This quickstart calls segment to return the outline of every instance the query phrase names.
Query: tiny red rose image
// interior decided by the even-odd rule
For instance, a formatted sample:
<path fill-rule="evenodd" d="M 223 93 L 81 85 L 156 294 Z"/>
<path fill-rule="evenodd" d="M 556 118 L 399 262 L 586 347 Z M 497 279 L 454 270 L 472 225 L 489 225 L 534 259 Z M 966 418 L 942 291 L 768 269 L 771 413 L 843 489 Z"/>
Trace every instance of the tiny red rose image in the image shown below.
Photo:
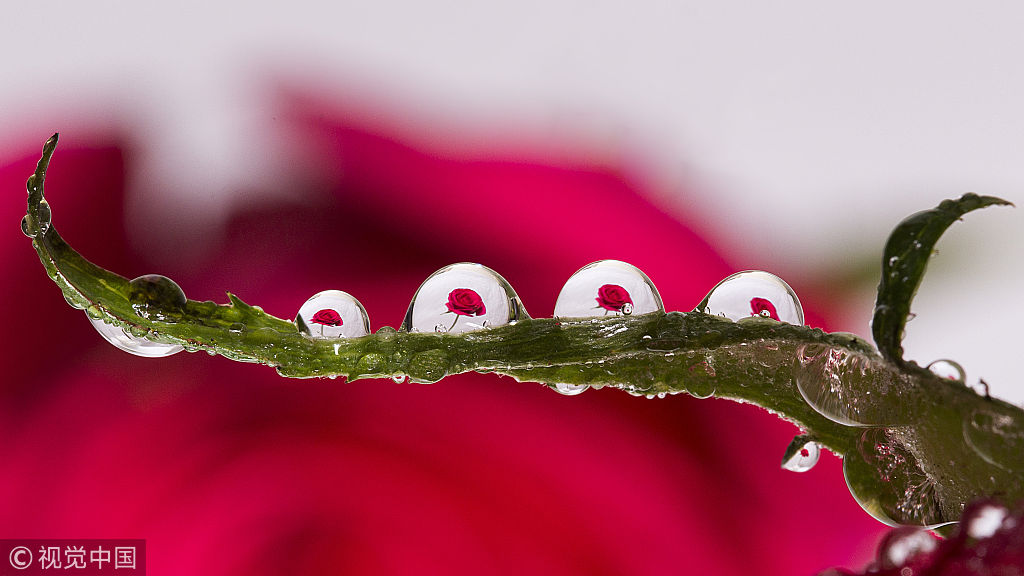
<path fill-rule="evenodd" d="M 448 312 L 456 314 L 456 319 L 445 331 L 451 331 L 455 326 L 461 316 L 478 316 L 486 314 L 486 307 L 481 297 L 476 291 L 466 288 L 456 288 L 449 293 L 447 304 Z M 443 330 L 442 326 L 439 330 Z"/>
<path fill-rule="evenodd" d="M 312 323 L 328 326 L 339 326 L 343 325 L 343 321 L 339 313 L 332 309 L 322 309 L 314 314 L 311 320 Z"/>
<path fill-rule="evenodd" d="M 471 289 L 463 288 L 458 288 L 453 290 L 449 293 L 447 305 L 448 311 L 461 316 L 478 316 L 486 313 L 486 308 L 484 303 L 478 293 Z"/>
<path fill-rule="evenodd" d="M 633 302 L 627 290 L 618 285 L 611 284 L 607 284 L 600 287 L 598 291 L 598 295 L 596 299 L 598 306 L 608 311 L 623 312 L 623 308 L 628 304 L 631 308 Z"/>
<path fill-rule="evenodd" d="M 751 299 L 751 316 L 763 315 L 771 318 L 775 320 L 780 320 L 775 307 L 769 300 L 762 298 L 756 297 Z"/>

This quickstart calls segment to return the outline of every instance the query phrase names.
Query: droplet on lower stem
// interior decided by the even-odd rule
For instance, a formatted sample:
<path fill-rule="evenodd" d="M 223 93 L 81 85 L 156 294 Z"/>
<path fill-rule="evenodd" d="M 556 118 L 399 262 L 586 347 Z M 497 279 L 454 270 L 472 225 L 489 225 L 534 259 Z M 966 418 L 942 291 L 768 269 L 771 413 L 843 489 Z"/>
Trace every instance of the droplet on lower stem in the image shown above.
<path fill-rule="evenodd" d="M 760 316 L 796 325 L 804 325 L 804 316 L 802 307 L 796 294 L 790 286 L 779 277 L 767 272 L 754 270 L 747 270 L 730 275 L 715 286 L 694 310 L 708 314 L 723 316 L 735 321 L 756 316 Z"/>
<path fill-rule="evenodd" d="M 947 359 L 940 359 L 928 364 L 927 369 L 941 378 L 964 384 L 966 380 L 965 372 L 961 365 L 954 361 Z"/>
<path fill-rule="evenodd" d="M 427 278 L 417 290 L 411 302 L 401 329 L 408 332 L 436 332 L 456 334 L 505 325 L 529 317 L 516 293 L 509 283 L 496 272 L 485 266 L 473 263 L 457 263 L 442 268 Z"/>
<path fill-rule="evenodd" d="M 928 531 L 917 527 L 903 526 L 894 529 L 885 537 L 879 546 L 878 556 L 880 568 L 889 569 L 903 567 L 913 562 L 922 555 L 931 553 L 938 547 L 938 539 Z"/>
<path fill-rule="evenodd" d="M 295 322 L 306 335 L 315 339 L 356 338 L 370 334 L 370 324 L 366 310 L 357 299 L 345 292 L 338 290 L 327 290 L 318 293 L 311 297 L 299 308 Z"/>
<path fill-rule="evenodd" d="M 554 316 L 560 318 L 577 318 L 600 317 L 611 315 L 620 315 L 624 316 L 646 314 L 664 310 L 661 297 L 653 283 L 645 274 L 633 265 L 616 260 L 602 260 L 587 265 L 577 271 L 568 279 L 557 298 L 554 310 Z"/>
<path fill-rule="evenodd" d="M 590 388 L 589 385 L 583 384 L 574 384 L 556 383 L 554 384 L 548 384 L 552 389 L 561 394 L 567 396 L 573 396 L 581 394 Z"/>
<path fill-rule="evenodd" d="M 792 456 L 782 463 L 782 468 L 794 472 L 802 473 L 812 469 L 817 463 L 820 457 L 820 447 L 816 442 L 808 441 L 801 446 Z"/>
<path fill-rule="evenodd" d="M 138 356 L 153 358 L 169 356 L 182 351 L 183 347 L 179 345 L 151 341 L 143 337 L 133 335 L 119 326 L 106 323 L 101 319 L 88 318 L 92 325 L 103 338 L 119 349 Z"/>

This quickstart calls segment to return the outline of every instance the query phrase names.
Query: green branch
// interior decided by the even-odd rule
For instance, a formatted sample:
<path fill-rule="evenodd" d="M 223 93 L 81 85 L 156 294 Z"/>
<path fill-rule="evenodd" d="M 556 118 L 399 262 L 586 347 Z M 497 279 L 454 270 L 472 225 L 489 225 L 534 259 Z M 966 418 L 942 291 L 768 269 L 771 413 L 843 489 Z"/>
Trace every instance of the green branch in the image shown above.
<path fill-rule="evenodd" d="M 523 319 L 508 325 L 459 334 L 399 332 L 388 326 L 362 338 L 311 339 L 293 322 L 272 316 L 228 293 L 228 304 L 187 300 L 175 282 L 157 275 L 130 280 L 91 264 L 64 242 L 50 222 L 52 213 L 43 195 L 43 180 L 58 137 L 48 140 L 35 173 L 28 181 L 28 210 L 22 225 L 48 273 L 70 304 L 138 339 L 216 353 L 235 360 L 267 364 L 287 377 L 404 378 L 430 384 L 450 374 L 472 371 L 501 373 L 522 381 L 610 387 L 645 395 L 687 393 L 700 398 L 713 396 L 759 405 L 807 431 L 786 450 L 786 459 L 811 440 L 844 457 L 844 471 L 853 496 L 874 516 L 891 524 L 940 525 L 958 518 L 966 502 L 985 495 L 1011 503 L 1024 498 L 1024 412 L 1015 406 L 976 393 L 961 383 L 943 379 L 902 358 L 901 338 L 911 302 L 936 241 L 951 223 L 970 210 L 1006 202 L 996 198 L 968 195 L 913 216 L 897 227 L 887 245 L 872 332 L 881 352 L 859 337 L 754 317 L 737 322 L 695 311 L 577 319 Z"/>

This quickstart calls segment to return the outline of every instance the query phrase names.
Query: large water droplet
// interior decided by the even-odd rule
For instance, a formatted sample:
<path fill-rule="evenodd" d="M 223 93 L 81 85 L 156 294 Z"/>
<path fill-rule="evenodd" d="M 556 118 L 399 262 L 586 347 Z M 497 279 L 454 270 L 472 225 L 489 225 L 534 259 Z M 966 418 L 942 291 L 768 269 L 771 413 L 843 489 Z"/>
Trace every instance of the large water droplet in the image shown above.
<path fill-rule="evenodd" d="M 661 297 L 651 280 L 640 270 L 630 264 L 616 260 L 603 260 L 586 265 L 572 275 L 564 285 L 556 301 L 554 312 L 554 317 L 565 318 L 577 318 L 598 317 L 610 315 L 640 315 L 664 310 Z"/>
<path fill-rule="evenodd" d="M 318 293 L 308 299 L 299 309 L 295 321 L 307 336 L 318 339 L 357 338 L 371 333 L 368 315 L 360 302 L 346 292 L 335 290 L 327 290 Z"/>
<path fill-rule="evenodd" d="M 915 442 L 911 428 L 869 428 L 862 434 L 856 450 L 844 455 L 843 462 L 844 475 L 850 492 L 863 509 L 878 520 L 891 526 L 902 525 L 923 526 L 932 529 L 956 521 L 946 517 L 939 504 L 935 481 L 923 471 L 916 457 L 907 445 Z"/>
<path fill-rule="evenodd" d="M 529 317 L 515 292 L 506 280 L 491 269 L 479 264 L 469 263 L 459 263 L 444 267 L 431 275 L 421 284 L 413 298 L 402 325 L 402 330 L 410 332 L 443 332 L 455 334 L 500 326 Z"/>
<path fill-rule="evenodd" d="M 573 396 L 581 394 L 590 388 L 589 385 L 581 384 L 576 384 L 556 383 L 554 384 L 548 384 L 552 389 L 561 394 L 567 396 Z"/>
<path fill-rule="evenodd" d="M 921 555 L 933 552 L 938 547 L 938 539 L 926 530 L 916 527 L 903 526 L 894 529 L 880 542 L 878 555 L 879 567 L 885 570 L 902 567 L 913 562 Z"/>
<path fill-rule="evenodd" d="M 133 335 L 116 325 L 107 323 L 100 319 L 90 318 L 88 319 L 92 325 L 105 340 L 122 350 L 138 356 L 154 358 L 168 356 L 182 351 L 183 347 L 179 345 L 155 342 L 149 340 L 143 337 Z"/>
<path fill-rule="evenodd" d="M 1024 423 L 1018 417 L 988 409 L 978 409 L 971 412 L 963 421 L 963 432 L 966 444 L 971 448 L 986 462 L 1007 470 L 1020 470 L 1024 467 Z"/>
<path fill-rule="evenodd" d="M 954 361 L 947 359 L 940 359 L 928 364 L 927 369 L 941 378 L 964 384 L 966 379 L 964 370 L 961 365 Z"/>
<path fill-rule="evenodd" d="M 782 464 L 782 468 L 794 472 L 802 473 L 811 469 L 818 463 L 820 456 L 820 448 L 817 442 L 809 441 L 804 443 L 787 459 Z"/>
<path fill-rule="evenodd" d="M 918 418 L 924 395 L 920 387 L 906 376 L 893 369 L 889 369 L 867 356 L 841 348 L 834 348 L 824 344 L 805 344 L 797 348 L 797 362 L 794 371 L 796 385 L 805 401 L 820 414 L 833 421 L 848 426 L 892 426 L 912 423 Z"/>
<path fill-rule="evenodd" d="M 762 316 L 796 325 L 804 325 L 804 316 L 802 307 L 796 294 L 790 286 L 780 278 L 767 272 L 751 270 L 736 273 L 719 282 L 696 308 L 699 312 L 723 316 L 735 321 L 754 316 Z"/>
<path fill-rule="evenodd" d="M 174 281 L 167 277 L 153 274 L 140 276 L 129 282 L 129 301 L 132 307 L 138 315 L 149 320 L 165 322 L 176 322 L 181 316 L 187 301 L 185 294 L 182 290 Z"/>

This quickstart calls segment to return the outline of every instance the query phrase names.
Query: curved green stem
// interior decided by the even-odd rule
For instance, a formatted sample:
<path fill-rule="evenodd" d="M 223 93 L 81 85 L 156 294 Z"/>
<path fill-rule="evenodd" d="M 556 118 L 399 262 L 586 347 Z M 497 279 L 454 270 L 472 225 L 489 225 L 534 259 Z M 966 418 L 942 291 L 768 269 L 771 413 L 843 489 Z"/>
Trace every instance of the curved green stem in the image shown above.
<path fill-rule="evenodd" d="M 154 341 L 179 344 L 190 350 L 206 350 L 232 359 L 270 365 L 285 377 L 344 377 L 350 379 L 408 376 L 414 382 L 433 383 L 450 374 L 472 371 L 505 374 L 518 380 L 619 388 L 634 394 L 687 393 L 703 398 L 713 396 L 759 405 L 806 430 L 806 437 L 845 457 L 846 476 L 852 492 L 867 510 L 887 522 L 933 525 L 958 518 L 968 500 L 987 495 L 1009 502 L 1024 498 L 1024 413 L 1018 407 L 977 394 L 963 384 L 941 379 L 897 354 L 899 334 L 904 324 L 892 308 L 908 309 L 913 290 L 896 281 L 896 288 L 908 298 L 880 287 L 879 303 L 888 303 L 876 328 L 886 343 L 885 356 L 859 337 L 755 317 L 737 322 L 699 312 L 679 312 L 577 319 L 528 319 L 509 325 L 460 334 L 398 332 L 388 326 L 362 338 L 327 340 L 309 338 L 293 322 L 272 316 L 228 293 L 229 303 L 169 300 L 150 284 L 141 286 L 88 262 L 62 239 L 50 222 L 50 210 L 43 197 L 43 180 L 57 137 L 48 140 L 35 174 L 30 178 L 28 210 L 23 227 L 46 269 L 70 303 L 91 315 Z M 909 260 L 929 253 L 941 230 L 900 256 Z M 973 197 L 960 200 L 978 207 L 993 203 Z M 918 283 L 924 265 L 905 273 Z M 973 209 L 959 204 L 946 217 Z"/>

